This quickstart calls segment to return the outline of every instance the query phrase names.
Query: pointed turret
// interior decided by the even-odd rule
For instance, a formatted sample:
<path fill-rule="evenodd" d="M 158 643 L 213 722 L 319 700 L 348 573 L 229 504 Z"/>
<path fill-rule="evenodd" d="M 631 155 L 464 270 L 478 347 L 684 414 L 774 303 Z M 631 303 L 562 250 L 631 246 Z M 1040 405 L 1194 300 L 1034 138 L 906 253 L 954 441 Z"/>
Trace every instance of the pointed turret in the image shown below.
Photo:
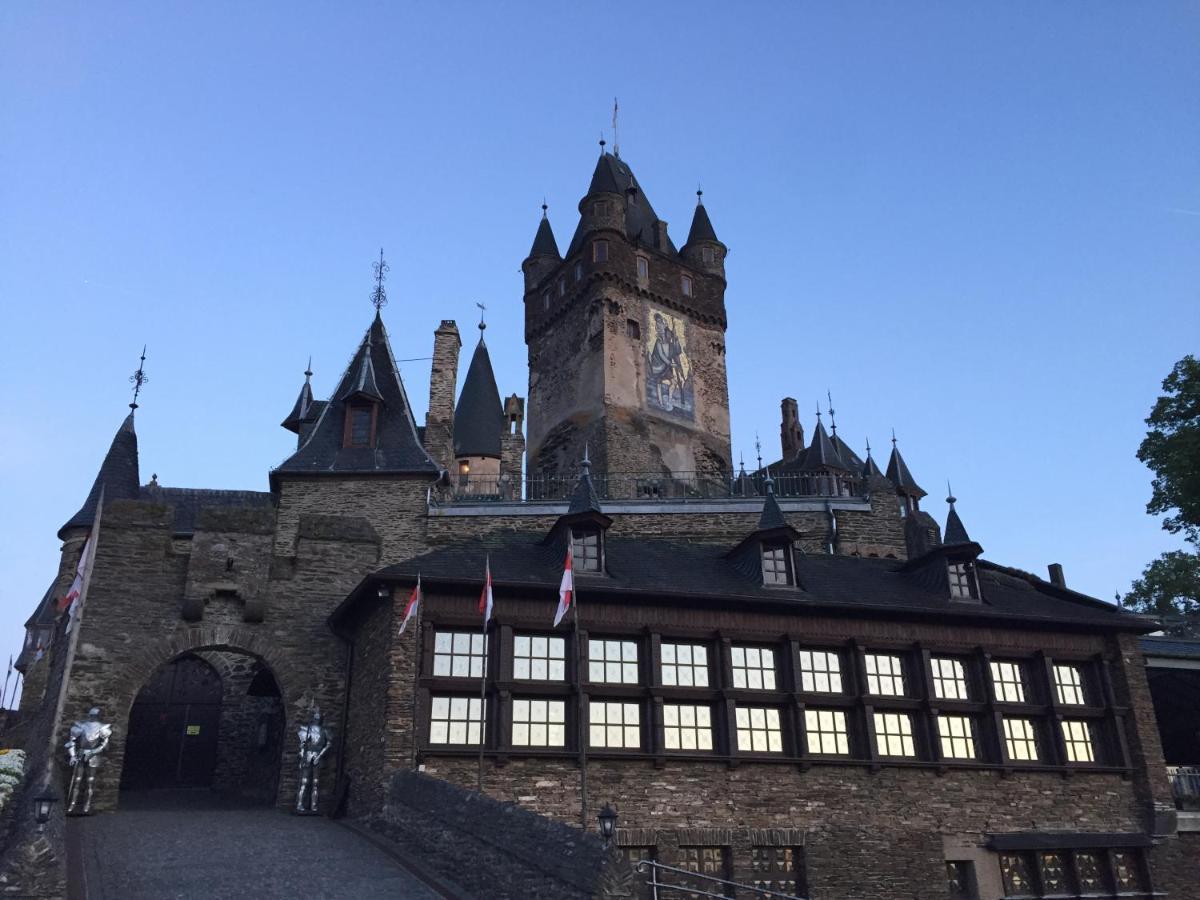
<path fill-rule="evenodd" d="M 887 477 L 895 487 L 898 493 L 911 499 L 911 506 L 915 510 L 917 502 L 927 494 L 914 480 L 898 448 L 895 438 L 893 434 L 893 448 L 889 460 L 886 472 Z"/>
<path fill-rule="evenodd" d="M 846 465 L 848 470 L 853 471 L 861 471 L 864 467 L 865 463 L 845 441 L 834 431 L 830 439 L 839 457 Z"/>
<path fill-rule="evenodd" d="M 305 379 L 296 402 L 291 411 L 281 424 L 282 427 L 299 435 L 301 429 L 301 425 L 315 420 L 313 397 L 311 386 L 311 357 L 304 373 Z"/>
<path fill-rule="evenodd" d="M 672 258 L 678 253 L 667 233 L 667 223 L 658 217 L 628 164 L 613 154 L 602 152 L 595 169 L 586 195 L 580 200 L 579 209 L 581 218 L 566 255 L 570 258 L 581 248 L 585 235 L 592 231 L 612 230 L 624 235 L 629 242 L 635 245 L 653 249 Z"/>
<path fill-rule="evenodd" d="M 760 533 L 777 529 L 785 529 L 790 527 L 776 499 L 774 491 L 774 479 L 769 476 L 769 470 L 765 482 L 766 494 L 757 529 Z"/>
<path fill-rule="evenodd" d="M 687 240 L 681 251 L 681 256 L 689 263 L 703 271 L 724 278 L 724 261 L 728 248 L 718 239 L 702 200 L 703 191 L 697 189 L 697 202 Z"/>
<path fill-rule="evenodd" d="M 105 503 L 120 499 L 137 499 L 139 494 L 139 478 L 137 437 L 134 427 L 134 413 L 130 411 L 115 435 L 87 497 L 80 509 L 63 525 L 58 534 L 60 539 L 65 539 L 65 533 L 72 528 L 90 528 L 95 521 L 102 491 Z"/>
<path fill-rule="evenodd" d="M 454 454 L 457 459 L 469 457 L 501 458 L 501 436 L 505 429 L 505 417 L 483 333 L 485 325 L 480 322 L 480 338 L 474 353 L 455 409 L 453 430 Z"/>
<path fill-rule="evenodd" d="M 581 474 L 570 502 L 567 513 L 568 516 L 575 516 L 587 514 L 603 515 L 599 499 L 591 478 L 589 457 L 586 449 L 581 465 Z"/>
<path fill-rule="evenodd" d="M 850 469 L 838 452 L 819 418 L 813 434 L 812 441 L 802 458 L 800 468 L 806 471 L 835 470 L 849 473 Z"/>
<path fill-rule="evenodd" d="M 948 494 L 946 501 L 949 506 L 946 523 L 943 534 L 943 543 L 947 545 L 968 544 L 972 542 L 955 507 L 956 500 L 948 486 Z"/>
<path fill-rule="evenodd" d="M 541 219 L 529 254 L 529 258 L 540 257 L 549 257 L 555 260 L 560 260 L 561 256 L 547 214 L 547 207 L 543 203 L 543 215 Z"/>
<path fill-rule="evenodd" d="M 862 478 L 868 487 L 882 483 L 887 483 L 887 478 L 874 461 L 869 443 L 866 448 L 867 457 L 862 466 Z"/>

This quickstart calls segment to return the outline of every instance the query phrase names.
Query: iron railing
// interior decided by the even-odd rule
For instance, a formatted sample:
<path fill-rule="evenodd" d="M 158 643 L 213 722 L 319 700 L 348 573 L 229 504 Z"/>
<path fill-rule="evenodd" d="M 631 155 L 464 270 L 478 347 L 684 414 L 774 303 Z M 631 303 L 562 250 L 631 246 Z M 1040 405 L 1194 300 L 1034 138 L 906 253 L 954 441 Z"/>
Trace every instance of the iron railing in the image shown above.
<path fill-rule="evenodd" d="M 1167 773 L 1171 784 L 1176 806 L 1182 810 L 1200 810 L 1200 766 L 1167 766 Z"/>
<path fill-rule="evenodd" d="M 680 501 L 763 497 L 767 492 L 766 477 L 760 474 L 732 476 L 695 472 L 596 473 L 590 477 L 600 500 Z M 507 476 L 452 476 L 450 485 L 435 492 L 433 498 L 437 504 L 520 501 L 539 502 L 560 502 L 571 498 L 579 481 L 578 474 L 560 475 L 534 474 L 521 479 L 513 479 Z M 864 496 L 864 486 L 861 479 L 851 475 L 823 472 L 791 472 L 773 476 L 773 491 L 779 497 L 847 498 Z"/>
<path fill-rule="evenodd" d="M 703 897 L 721 900 L 750 897 L 776 898 L 776 900 L 805 900 L 805 898 L 752 885 L 732 881 L 698 873 L 691 870 L 671 866 L 649 859 L 636 862 L 635 869 L 637 873 L 647 875 L 646 884 L 650 891 L 650 900 L 680 900 L 684 898 Z M 673 876 L 678 879 L 682 879 L 684 883 L 676 883 L 660 880 L 660 872 L 669 878 Z"/>

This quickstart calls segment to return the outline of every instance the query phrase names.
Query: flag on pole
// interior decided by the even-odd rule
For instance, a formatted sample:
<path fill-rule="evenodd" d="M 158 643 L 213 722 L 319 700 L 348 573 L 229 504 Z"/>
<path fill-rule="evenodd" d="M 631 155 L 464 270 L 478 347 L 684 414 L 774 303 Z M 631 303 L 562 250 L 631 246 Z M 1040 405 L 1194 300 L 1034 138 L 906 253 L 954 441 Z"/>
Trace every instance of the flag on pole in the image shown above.
<path fill-rule="evenodd" d="M 559 592 L 560 598 L 554 621 L 554 626 L 558 626 L 571 606 L 573 597 L 573 565 L 571 549 L 568 547 L 565 559 L 565 563 Z"/>
<path fill-rule="evenodd" d="M 411 594 L 406 606 L 403 619 L 398 634 L 403 635 L 411 619 L 417 614 L 421 598 L 421 583 L 420 574 L 418 574 L 418 580 Z"/>
<path fill-rule="evenodd" d="M 59 600 L 58 605 L 59 612 L 69 608 L 73 617 L 74 608 L 82 592 L 83 580 L 86 569 L 90 547 L 90 534 L 84 544 L 71 587 L 65 596 Z"/>
<path fill-rule="evenodd" d="M 493 597 L 492 580 L 490 572 L 490 556 L 486 558 L 485 567 L 485 583 L 481 593 L 478 610 L 483 619 L 483 623 L 485 628 L 492 615 L 493 603 Z"/>

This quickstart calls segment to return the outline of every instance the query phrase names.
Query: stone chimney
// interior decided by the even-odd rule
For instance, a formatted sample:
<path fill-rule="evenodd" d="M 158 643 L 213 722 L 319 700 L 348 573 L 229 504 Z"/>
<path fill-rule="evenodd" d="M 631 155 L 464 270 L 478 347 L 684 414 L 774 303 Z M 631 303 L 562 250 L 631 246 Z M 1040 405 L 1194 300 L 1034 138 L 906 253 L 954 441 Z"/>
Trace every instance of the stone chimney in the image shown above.
<path fill-rule="evenodd" d="M 1059 588 L 1066 589 L 1067 587 L 1063 568 L 1062 564 L 1054 563 L 1048 566 L 1049 577 L 1050 583 Z"/>
<path fill-rule="evenodd" d="M 522 466 L 525 450 L 525 439 L 523 433 L 523 424 L 525 405 L 525 400 L 514 393 L 504 403 L 505 429 L 501 437 L 501 450 L 500 473 L 502 484 L 506 484 L 510 499 L 520 499 L 523 475 Z"/>
<path fill-rule="evenodd" d="M 425 434 L 425 449 L 442 469 L 449 469 L 454 459 L 453 424 L 459 357 L 461 341 L 455 320 L 443 320 L 435 333 Z"/>
<path fill-rule="evenodd" d="M 798 414 L 797 401 L 793 398 L 788 397 L 783 399 L 781 403 L 781 440 L 782 458 L 785 463 L 797 458 L 800 453 L 804 448 L 804 439 L 803 428 L 799 421 Z"/>

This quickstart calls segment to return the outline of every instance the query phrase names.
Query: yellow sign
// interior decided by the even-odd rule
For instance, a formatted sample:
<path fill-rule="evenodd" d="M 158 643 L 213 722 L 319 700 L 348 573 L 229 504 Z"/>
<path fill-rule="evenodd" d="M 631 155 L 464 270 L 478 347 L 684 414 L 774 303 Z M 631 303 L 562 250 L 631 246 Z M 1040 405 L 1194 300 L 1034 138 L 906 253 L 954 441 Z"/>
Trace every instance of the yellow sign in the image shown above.
<path fill-rule="evenodd" d="M 188 725 L 186 728 L 186 734 L 190 736 L 199 735 L 201 730 L 199 725 Z"/>

